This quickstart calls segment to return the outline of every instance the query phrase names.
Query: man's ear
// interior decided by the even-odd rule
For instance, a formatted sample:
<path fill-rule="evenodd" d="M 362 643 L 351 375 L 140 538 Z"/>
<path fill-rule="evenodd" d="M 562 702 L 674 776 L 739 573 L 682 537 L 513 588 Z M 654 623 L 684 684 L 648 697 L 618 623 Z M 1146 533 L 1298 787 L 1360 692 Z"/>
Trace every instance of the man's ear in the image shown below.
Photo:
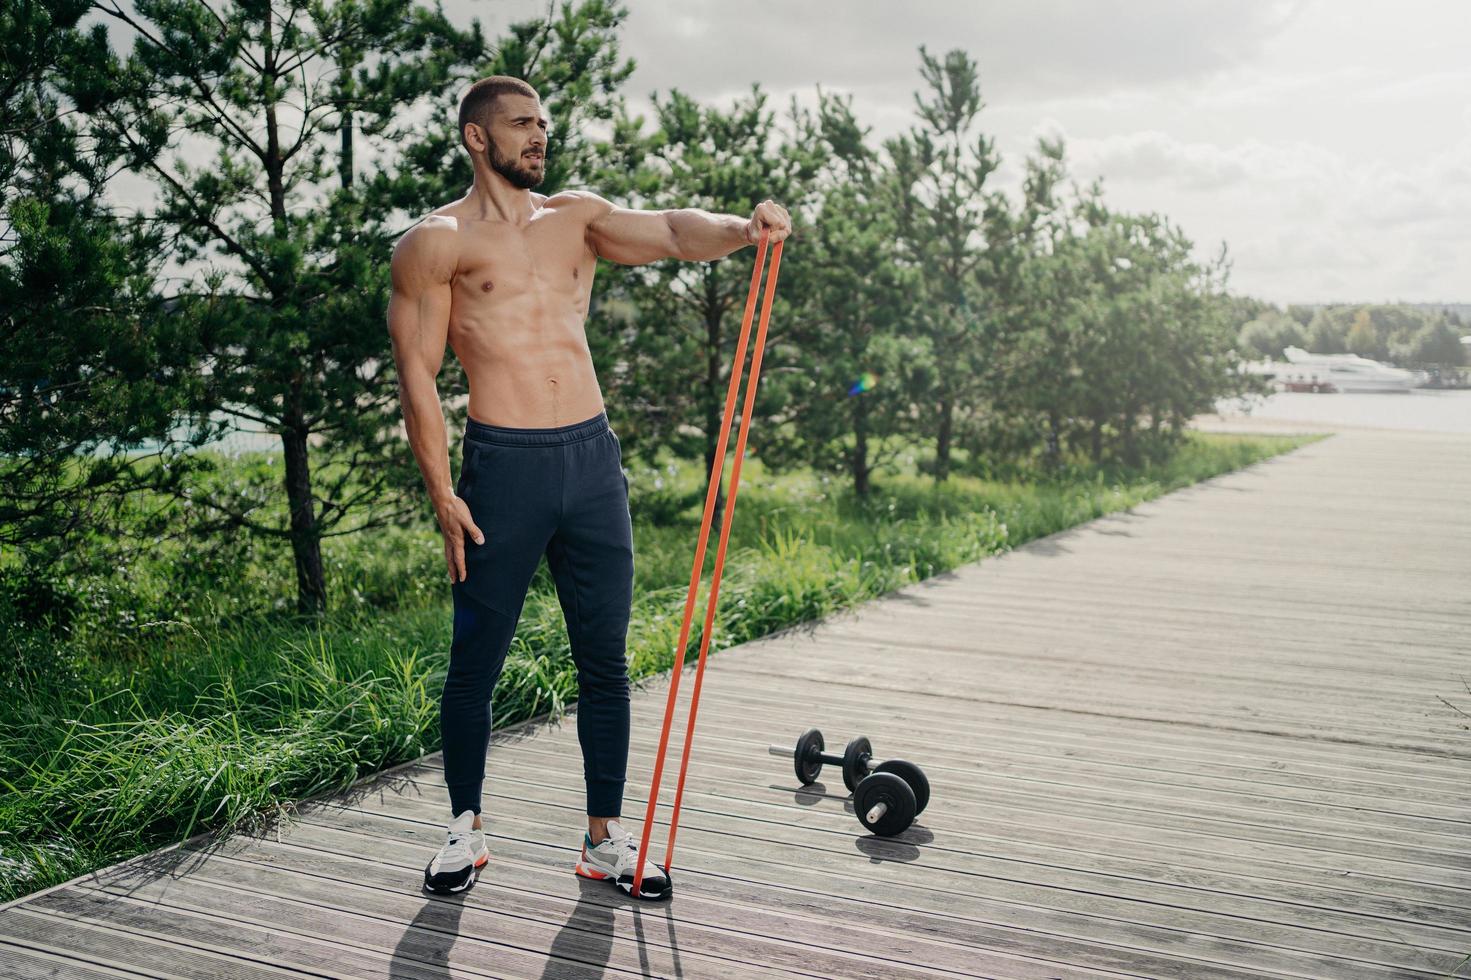
<path fill-rule="evenodd" d="M 489 140 L 488 133 L 482 125 L 472 122 L 467 122 L 465 128 L 466 132 L 461 135 L 465 143 L 468 148 L 474 150 L 484 150 L 489 148 Z M 483 145 L 479 148 L 475 148 L 471 140 L 471 135 L 478 136 Z"/>

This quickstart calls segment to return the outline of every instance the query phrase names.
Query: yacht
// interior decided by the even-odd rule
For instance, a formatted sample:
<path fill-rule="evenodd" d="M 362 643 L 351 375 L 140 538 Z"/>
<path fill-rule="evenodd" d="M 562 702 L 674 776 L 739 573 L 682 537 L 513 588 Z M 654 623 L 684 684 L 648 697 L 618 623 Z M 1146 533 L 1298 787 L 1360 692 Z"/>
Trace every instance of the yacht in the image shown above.
<path fill-rule="evenodd" d="M 1314 354 L 1294 346 L 1287 346 L 1283 352 L 1287 363 L 1276 362 L 1260 366 L 1254 373 L 1269 374 L 1283 387 L 1293 390 L 1307 390 L 1353 392 L 1405 392 L 1425 382 L 1424 372 L 1398 368 L 1354 354 Z"/>

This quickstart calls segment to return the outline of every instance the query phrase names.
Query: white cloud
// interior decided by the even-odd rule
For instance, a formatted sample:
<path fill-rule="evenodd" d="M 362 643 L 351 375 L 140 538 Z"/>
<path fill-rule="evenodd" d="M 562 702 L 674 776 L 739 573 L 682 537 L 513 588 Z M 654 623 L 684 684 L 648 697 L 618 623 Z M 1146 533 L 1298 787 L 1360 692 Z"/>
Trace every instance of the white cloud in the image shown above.
<path fill-rule="evenodd" d="M 933 55 L 958 47 L 980 62 L 983 96 L 1008 101 L 1105 92 L 1115 88 L 1162 84 L 1209 76 L 1257 55 L 1270 40 L 1301 16 L 1307 0 L 1130 0 L 1108 3 L 1048 0 L 1006 3 L 948 0 L 901 4 L 888 0 L 805 0 L 801 4 L 762 0 L 736 5 L 722 0 L 625 0 L 629 13 L 623 32 L 623 52 L 639 62 L 628 89 L 636 100 L 674 88 L 701 99 L 727 97 L 759 82 L 764 89 L 809 88 L 819 82 L 838 89 L 892 95 L 907 105 L 910 91 L 920 83 L 918 47 L 923 43 Z M 445 11 L 458 22 L 479 16 L 489 32 L 544 13 L 544 0 L 446 0 Z"/>
<path fill-rule="evenodd" d="M 1363 99 L 1376 102 L 1401 102 L 1417 99 L 1449 96 L 1463 100 L 1467 92 L 1471 90 L 1471 70 L 1459 69 L 1433 72 L 1411 77 L 1391 77 L 1363 94 Z"/>
<path fill-rule="evenodd" d="M 1280 302 L 1386 295 L 1437 300 L 1471 291 L 1460 269 L 1471 268 L 1468 150 L 1456 137 L 1471 129 L 1471 71 L 1464 67 L 1463 41 L 1471 27 L 1471 5 L 1408 0 L 1392 8 L 1366 0 L 1243 3 L 1211 0 L 1130 2 L 924 3 L 903 7 L 874 0 L 811 0 L 798 6 L 737 8 L 715 0 L 631 0 L 625 50 L 640 62 L 628 88 L 631 104 L 645 108 L 648 91 L 675 88 L 724 106 L 759 80 L 773 110 L 783 110 L 791 93 L 809 105 L 816 85 L 853 95 L 855 111 L 877 141 L 915 124 L 913 92 L 921 86 L 918 45 L 935 54 L 958 47 L 977 60 L 985 105 L 977 125 L 996 139 L 1004 162 L 995 182 L 1012 192 L 1039 131 L 1067 134 L 1069 168 L 1082 182 L 1101 174 L 1109 203 L 1131 210 L 1164 212 L 1182 226 L 1205 254 L 1225 239 L 1234 260 L 1233 288 Z"/>
<path fill-rule="evenodd" d="M 1342 296 L 1361 298 L 1377 293 L 1404 298 L 1463 295 L 1467 287 L 1455 274 L 1471 264 L 1471 135 L 1404 167 L 1358 158 L 1305 142 L 1268 143 L 1252 139 L 1233 145 L 1180 140 L 1155 129 L 1100 138 L 1070 140 L 1070 160 L 1079 178 L 1104 177 L 1105 198 L 1131 210 L 1162 210 L 1181 223 L 1205 253 L 1221 237 L 1231 246 L 1234 287 L 1282 302 Z M 1038 130 L 1055 133 L 1064 129 L 1057 120 L 1047 120 Z"/>

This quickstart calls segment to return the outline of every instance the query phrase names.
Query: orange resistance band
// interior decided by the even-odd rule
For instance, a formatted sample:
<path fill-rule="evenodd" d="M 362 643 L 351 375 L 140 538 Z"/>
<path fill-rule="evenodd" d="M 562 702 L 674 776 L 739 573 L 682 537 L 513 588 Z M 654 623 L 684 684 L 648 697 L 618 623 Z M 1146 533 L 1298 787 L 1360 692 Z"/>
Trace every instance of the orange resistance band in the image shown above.
<path fill-rule="evenodd" d="M 716 464 L 712 469 L 675 658 L 674 668 L 656 760 L 633 885 L 633 895 L 639 895 L 680 678 L 718 489 L 723 470 L 730 427 L 769 238 L 769 229 L 763 229 L 758 247 L 716 449 Z M 669 873 L 707 653 L 712 631 L 715 610 L 749 427 L 749 419 L 754 400 L 784 241 L 778 241 L 774 246 L 744 403 L 729 496 L 727 500 L 709 593 L 667 849 L 663 868 Z"/>

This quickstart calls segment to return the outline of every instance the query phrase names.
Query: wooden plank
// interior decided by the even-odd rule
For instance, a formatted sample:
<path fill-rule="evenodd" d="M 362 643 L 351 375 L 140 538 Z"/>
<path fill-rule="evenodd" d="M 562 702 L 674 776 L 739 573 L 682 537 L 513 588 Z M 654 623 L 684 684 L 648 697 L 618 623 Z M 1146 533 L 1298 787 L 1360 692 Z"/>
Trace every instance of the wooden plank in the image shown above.
<path fill-rule="evenodd" d="M 1258 814 L 1250 821 L 1237 814 L 1224 818 L 1207 806 L 1168 807 L 1101 791 L 1067 797 L 1067 811 L 1092 818 L 1096 830 L 1113 833 L 1129 829 L 1163 830 L 1172 827 L 1192 830 L 1205 836 L 1259 841 L 1267 846 L 1283 838 L 1295 846 L 1311 841 L 1314 850 L 1404 862 L 1415 867 L 1399 867 L 1402 875 L 1423 867 L 1447 869 L 1450 883 L 1466 884 L 1468 860 L 1458 850 L 1455 838 L 1437 848 L 1438 837 L 1402 846 L 1399 832 L 1376 833 L 1373 827 L 1324 820 L 1307 826 L 1295 818 Z M 926 815 L 936 830 L 973 829 L 973 820 L 998 817 L 1035 825 L 1038 813 L 1057 812 L 1060 795 L 1047 789 L 1015 791 L 1005 784 L 984 793 L 953 773 L 929 772 L 934 793 Z M 722 765 L 718 760 L 727 758 L 712 748 L 697 744 L 689 776 L 700 790 L 730 797 L 756 790 L 784 793 L 800 806 L 822 798 L 821 793 L 848 796 L 838 773 L 826 775 L 821 784 L 806 791 L 779 770 L 768 772 L 768 781 L 757 787 L 732 786 L 733 781 L 749 782 L 750 766 L 737 757 Z M 538 756 L 520 763 L 504 756 L 491 764 L 488 779 L 501 782 L 501 790 L 513 789 L 517 780 L 547 781 L 576 774 L 580 758 L 574 747 L 570 753 L 544 752 L 529 747 L 517 754 Z M 645 795 L 653 763 L 630 760 L 629 777 L 640 795 Z M 442 787 L 442 771 L 436 768 L 419 777 L 425 786 Z M 677 753 L 671 753 L 661 794 L 672 791 L 670 771 L 677 773 Z M 1169 821 L 1149 819 L 1150 813 L 1170 817 Z M 1387 873 L 1393 868 L 1388 863 L 1380 868 Z M 1195 818 L 1181 822 L 1176 816 Z"/>
<path fill-rule="evenodd" d="M 1372 847 L 1357 855 L 1235 837 L 1166 824 L 1140 827 L 1111 820 L 1071 818 L 1046 801 L 1024 809 L 1004 801 L 986 800 L 969 805 L 941 799 L 952 791 L 942 784 L 918 823 L 924 832 L 897 837 L 943 852 L 956 839 L 993 845 L 1024 843 L 1061 851 L 1154 861 L 1166 847 L 1173 866 L 1204 871 L 1227 869 L 1257 877 L 1344 888 L 1351 893 L 1384 895 L 1389 899 L 1415 899 L 1433 905 L 1442 904 L 1471 912 L 1471 873 L 1444 871 L 1436 865 L 1403 863 L 1385 859 Z M 850 796 L 836 777 L 808 788 L 781 781 L 731 788 L 728 780 L 750 778 L 738 766 L 715 767 L 703 757 L 690 767 L 682 805 L 732 809 L 731 800 L 751 800 L 767 819 L 795 821 L 851 836 L 866 834 L 853 816 Z M 525 759 L 525 751 L 515 760 L 498 760 L 489 777 L 505 796 L 520 797 L 522 786 L 577 790 L 571 765 L 564 765 L 566 780 L 559 779 L 555 759 Z M 442 770 L 428 769 L 395 777 L 391 791 L 408 791 L 408 780 L 419 794 L 438 797 L 443 787 Z M 630 762 L 629 777 L 637 792 L 626 794 L 624 811 L 632 816 L 643 812 L 651 768 Z M 672 805 L 677 771 L 661 785 L 660 806 Z"/>
<path fill-rule="evenodd" d="M 13 945 L 0 939 L 0 975 L 10 980 L 138 980 L 148 975 L 131 970 L 125 971 L 83 962 L 71 957 L 47 953 L 36 949 Z"/>
<path fill-rule="evenodd" d="M 1270 666 L 1273 680 L 1292 681 L 1294 689 L 1313 688 L 1336 694 L 1362 695 L 1361 682 L 1373 679 L 1387 693 L 1411 696 L 1455 676 L 1461 639 L 1452 636 L 1432 655 L 1428 649 L 1390 676 L 1384 676 L 1381 643 L 1364 643 L 1364 633 L 1315 632 L 1309 641 L 1299 640 L 1284 648 L 1265 627 L 1256 632 L 1233 625 L 1232 645 L 1218 649 L 1196 643 L 1200 630 L 1223 629 L 1240 620 L 1239 610 L 1213 617 L 1198 612 L 1192 621 L 1169 624 L 1151 623 L 1148 628 L 1096 618 L 1069 620 L 1053 616 L 1043 605 L 1000 607 L 988 601 L 980 611 L 985 616 L 969 616 L 944 625 L 955 631 L 968 631 L 971 635 L 950 640 L 932 634 L 917 644 L 911 625 L 869 622 L 860 627 L 823 629 L 820 637 L 823 650 L 851 650 L 854 657 L 871 650 L 880 656 L 910 649 L 936 659 L 1007 668 L 1015 661 L 1028 665 L 1063 662 L 1135 671 L 1147 677 L 1216 676 L 1255 680 L 1248 672 Z M 1174 640 L 1190 644 L 1191 660 L 1183 661 L 1169 651 Z M 944 615 L 926 611 L 926 622 L 944 621 Z"/>
<path fill-rule="evenodd" d="M 1039 957 L 1061 958 L 1081 946 L 1077 927 L 1058 932 L 1048 928 L 1056 915 L 1045 908 L 1015 908 L 1008 902 L 973 896 L 966 892 L 905 884 L 899 875 L 875 875 L 878 864 L 866 855 L 861 863 L 870 873 L 815 871 L 809 861 L 799 865 L 776 858 L 724 860 L 724 854 L 681 841 L 680 851 L 692 862 L 689 868 L 676 866 L 675 875 L 693 881 L 702 894 L 723 894 L 732 884 L 765 892 L 764 903 L 779 909 L 802 908 L 803 897 L 836 922 L 847 912 L 866 928 L 893 926 L 896 913 L 909 917 L 919 914 L 930 931 L 943 930 L 956 942 L 985 940 L 987 948 L 1002 948 Z M 1130 921 L 1108 920 L 1104 927 L 1110 937 L 1101 941 L 1091 936 L 1081 947 L 1082 963 L 1094 968 L 1114 969 L 1138 975 L 1264 976 L 1259 963 L 1245 969 L 1230 958 L 1241 959 L 1240 950 L 1217 949 L 1213 939 L 1171 930 L 1165 942 L 1141 943 L 1133 934 L 1148 932 Z M 399 824 L 417 819 L 407 812 L 382 813 L 355 808 L 345 816 L 306 814 L 287 833 L 287 843 L 323 837 L 322 849 L 330 850 L 333 833 L 407 835 Z M 525 855 L 527 846 L 553 850 L 565 860 L 571 849 L 564 841 L 548 840 L 546 817 L 523 819 L 509 816 L 491 820 L 492 861 L 506 854 Z M 1350 975 L 1377 976 L 1397 975 L 1374 966 L 1349 965 Z M 978 904 L 993 913 L 984 917 L 971 914 Z M 1225 950 L 1228 959 L 1213 959 L 1211 953 Z M 1300 963 L 1316 962 L 1313 956 L 1300 956 Z"/>
<path fill-rule="evenodd" d="M 869 726 L 867 731 L 880 757 L 907 758 L 922 763 L 927 771 L 964 774 L 1004 773 L 1010 768 L 1088 779 L 1092 777 L 1351 808 L 1446 823 L 1448 831 L 1471 830 L 1471 801 L 1464 792 L 1447 792 L 1461 787 L 1447 779 L 1444 787 L 1424 788 L 1408 781 L 1377 783 L 1355 777 L 1347 780 L 1283 773 L 1282 768 L 1229 766 L 1230 776 L 1209 770 L 1219 768 L 1188 758 L 1138 757 L 1153 746 L 1119 745 L 1113 752 L 1100 751 L 1091 743 L 1081 742 L 1078 751 L 1057 744 L 1044 735 L 1037 740 L 950 725 L 896 712 L 881 720 L 887 723 L 881 733 Z M 730 691 L 718 688 L 719 678 L 707 686 L 702 698 L 695 735 L 699 745 L 719 754 L 723 750 L 744 753 L 747 764 L 765 753 L 769 744 L 794 745 L 797 734 L 809 727 L 815 710 L 772 707 L 742 699 L 738 704 Z M 841 709 L 830 700 L 819 709 L 833 744 L 827 749 L 840 755 L 847 736 L 875 723 L 875 713 Z M 688 710 L 682 705 L 671 727 L 671 744 L 682 745 L 687 730 Z M 530 741 L 562 748 L 562 734 L 575 725 L 548 726 L 546 736 Z M 648 719 L 631 736 L 653 746 L 658 743 Z"/>
<path fill-rule="evenodd" d="M 985 688 L 971 694 L 951 681 L 957 673 L 915 658 L 907 659 L 907 682 L 924 692 L 950 688 L 943 696 L 894 691 L 895 680 L 886 669 L 868 667 L 862 663 L 846 664 L 843 679 L 835 679 L 829 666 L 788 656 L 780 668 L 749 661 L 726 666 L 727 671 L 795 688 L 806 684 L 866 693 L 875 701 L 897 702 L 914 710 L 927 697 L 978 704 L 999 702 L 1046 704 L 1050 710 L 1071 710 L 1082 714 L 1119 716 L 1231 732 L 1241 731 L 1310 739 L 1328 743 L 1373 746 L 1421 753 L 1460 763 L 1471 760 L 1471 736 L 1395 725 L 1357 724 L 1352 711 L 1322 704 L 1309 716 L 1283 711 L 1268 714 L 1249 704 L 1232 705 L 1175 691 L 1099 690 L 1104 676 L 1003 683 L 1001 677 L 1018 678 L 1022 672 L 993 676 Z M 1441 708 L 1446 716 L 1455 717 L 1453 709 Z"/>
<path fill-rule="evenodd" d="M 706 831 L 682 814 L 676 872 L 689 869 L 760 883 L 784 895 L 797 888 L 831 901 L 844 894 L 868 900 L 870 921 L 882 921 L 893 905 L 931 915 L 947 915 L 1019 929 L 1040 943 L 1039 952 L 1054 948 L 1060 937 L 1091 940 L 1096 946 L 1113 945 L 1154 956 L 1195 958 L 1190 968 L 1164 973 L 1195 975 L 1205 966 L 1294 974 L 1288 963 L 1334 962 L 1335 976 L 1397 974 L 1383 963 L 1404 955 L 1405 931 L 1397 921 L 1387 929 L 1370 918 L 1338 917 L 1349 931 L 1339 932 L 1332 915 L 1313 908 L 1289 910 L 1301 923 L 1284 923 L 1281 931 L 1297 936 L 1303 944 L 1279 947 L 1260 937 L 1275 935 L 1268 904 L 1230 901 L 1211 894 L 1211 907 L 1202 912 L 1175 901 L 1166 906 L 1122 893 L 1148 893 L 1148 883 L 1126 882 L 1119 895 L 1105 890 L 1114 883 L 1102 875 L 1080 887 L 1059 887 L 1053 869 L 1018 862 L 996 874 L 963 873 L 947 867 L 929 867 L 916 857 L 914 846 L 876 839 L 847 843 L 845 847 L 822 846 L 810 833 L 797 844 L 775 839 L 775 834 L 746 835 L 738 829 Z M 521 800 L 497 809 L 490 817 L 493 856 L 502 838 L 523 839 L 568 851 L 555 832 L 548 838 L 545 828 L 558 822 L 548 803 Z M 438 808 L 402 799 L 362 802 L 355 808 L 401 819 L 420 819 Z M 654 857 L 663 857 L 668 821 L 659 818 L 653 835 Z M 1443 966 L 1447 958 L 1464 955 L 1456 950 L 1417 952 L 1418 958 Z M 1367 963 L 1354 960 L 1356 937 L 1366 932 L 1365 946 L 1374 950 Z M 369 816 L 325 817 L 307 814 L 301 820 L 313 823 L 367 820 Z M 1245 920 L 1223 914 L 1224 908 L 1247 912 Z M 369 823 L 352 823 L 353 828 L 376 833 Z M 1326 953 L 1313 949 L 1319 942 L 1330 948 Z M 1089 965 L 1115 965 L 1088 959 Z"/>
<path fill-rule="evenodd" d="M 547 969 L 577 975 L 644 976 L 635 958 L 632 966 L 597 962 L 598 949 L 590 951 L 583 942 L 552 950 L 555 956 L 517 946 L 515 938 L 502 942 L 435 928 L 437 922 L 459 923 L 453 903 L 440 910 L 438 902 L 417 921 L 391 929 L 381 924 L 377 936 L 394 942 L 348 943 L 337 938 L 352 934 L 341 914 L 331 926 L 344 932 L 301 933 L 301 920 L 288 915 L 264 925 L 253 922 L 252 910 L 262 899 L 247 890 L 238 890 L 236 909 L 221 916 L 96 889 L 79 887 L 47 896 L 38 903 L 54 915 L 53 923 L 67 926 L 67 918 L 86 923 L 106 922 L 115 933 L 151 939 L 159 951 L 147 969 L 187 980 L 208 975 L 199 971 L 202 959 L 236 960 L 216 976 L 264 977 L 409 978 L 435 980 L 445 977 L 446 966 L 458 977 L 538 977 Z M 184 878 L 176 882 L 157 880 L 138 889 L 153 896 L 173 885 L 192 895 L 207 887 Z M 309 919 L 320 928 L 327 917 L 319 913 Z"/>
<path fill-rule="evenodd" d="M 972 768 L 1040 764 L 1094 771 L 1142 770 L 1247 785 L 1263 790 L 1277 785 L 1369 800 L 1392 800 L 1407 804 L 1422 802 L 1471 814 L 1471 791 L 1451 767 L 1439 778 L 1423 772 L 1435 764 L 1413 767 L 1409 776 L 1388 779 L 1360 771 L 1346 773 L 1330 764 L 1289 763 L 1263 759 L 1264 752 L 1245 738 L 1238 751 L 1230 751 L 1230 743 L 1198 753 L 1170 753 L 1171 743 L 1134 739 L 1109 742 L 1062 734 L 1045 728 L 1032 735 L 1030 726 L 979 722 L 960 714 L 909 716 L 898 712 L 876 713 L 867 705 L 825 696 L 819 704 L 808 706 L 795 700 L 779 707 L 747 688 L 737 690 L 721 675 L 703 690 L 696 735 L 706 731 L 707 722 L 730 721 L 758 731 L 770 744 L 783 737 L 791 744 L 819 713 L 829 739 L 839 743 L 877 720 L 889 724 L 883 741 L 908 752 L 932 766 L 940 756 L 949 767 L 972 762 Z M 688 719 L 687 701 L 675 714 L 681 739 Z M 543 731 L 553 733 L 567 724 L 548 724 Z M 438 759 L 437 751 L 425 759 Z"/>
<path fill-rule="evenodd" d="M 1464 766 L 1433 755 L 1427 756 L 1363 745 L 1345 753 L 1340 745 L 1259 732 L 1214 730 L 1206 733 L 1192 726 L 1013 705 L 976 705 L 970 711 L 956 710 L 939 699 L 924 705 L 900 704 L 829 685 L 819 690 L 812 684 L 791 684 L 781 701 L 761 697 L 750 679 L 724 669 L 706 685 L 699 714 L 720 710 L 725 699 L 743 699 L 742 708 L 757 718 L 769 718 L 794 733 L 835 718 L 851 727 L 833 732 L 836 739 L 845 740 L 850 731 L 878 731 L 875 725 L 890 724 L 888 737 L 909 730 L 917 741 L 928 737 L 932 746 L 958 744 L 985 746 L 1023 744 L 1057 755 L 1092 752 L 1112 758 L 1134 758 L 1140 751 L 1187 762 L 1213 762 L 1258 771 L 1290 765 L 1296 770 L 1343 774 L 1355 779 L 1378 779 L 1398 789 L 1407 784 L 1425 784 L 1437 793 L 1453 793 L 1465 799 Z M 657 708 L 641 707 L 647 723 L 663 722 L 663 697 Z M 676 724 L 687 723 L 687 702 L 677 707 Z"/>
<path fill-rule="evenodd" d="M 885 929 L 873 922 L 852 929 L 795 908 L 769 909 L 770 892 L 753 901 L 751 889 L 734 902 L 701 890 L 678 894 L 669 905 L 648 906 L 634 903 L 607 883 L 584 882 L 571 873 L 576 846 L 540 846 L 521 861 L 507 861 L 501 840 L 492 840 L 494 863 L 474 889 L 452 900 L 465 906 L 463 924 L 468 927 L 471 910 L 543 921 L 567 929 L 585 929 L 624 941 L 640 939 L 640 919 L 652 916 L 676 923 L 684 968 L 692 968 L 690 949 L 712 958 L 733 953 L 752 954 L 754 964 L 770 963 L 773 942 L 804 969 L 821 975 L 892 977 L 947 975 L 971 976 L 981 964 L 1011 972 L 1019 966 L 1014 957 L 993 957 L 986 951 L 924 935 Z M 382 824 L 395 829 L 377 839 L 370 833 L 343 830 L 338 817 L 327 811 L 323 825 L 297 824 L 283 830 L 283 840 L 232 841 L 230 848 L 212 853 L 192 877 L 295 901 L 342 902 L 387 916 L 404 891 L 421 880 L 424 855 L 436 847 L 421 821 L 396 820 Z M 651 969 L 658 969 L 660 956 L 652 947 L 669 945 L 665 934 L 643 929 L 642 944 Z M 921 969 L 911 961 L 928 953 L 930 963 L 952 958 L 959 967 L 953 971 Z M 497 933 L 499 929 L 475 922 L 476 934 Z M 338 887 L 342 882 L 352 882 L 351 895 Z M 426 839 L 409 842 L 405 837 L 416 832 Z M 370 852 L 360 846 L 365 840 L 374 842 Z M 715 963 L 716 973 L 731 966 Z"/>
<path fill-rule="evenodd" d="M 78 913 L 76 903 L 81 900 L 82 890 L 74 885 L 52 891 L 25 906 L 0 915 L 0 938 L 59 959 L 78 957 L 84 951 L 87 965 L 125 975 L 165 978 L 169 980 L 276 980 L 301 975 L 272 965 L 267 958 L 254 961 L 236 954 L 196 946 L 193 942 L 162 934 L 151 927 L 138 932 Z"/>
<path fill-rule="evenodd" d="M 1098 893 L 1151 905 L 1136 914 L 1172 918 L 1176 908 L 1218 906 L 1250 919 L 1288 923 L 1311 922 L 1318 928 L 1352 932 L 1363 915 L 1394 922 L 1399 935 L 1422 933 L 1431 947 L 1471 948 L 1471 919 L 1457 909 L 1436 917 L 1431 906 L 1415 905 L 1420 923 L 1398 911 L 1395 904 L 1363 900 L 1356 909 L 1335 906 L 1332 891 L 1233 873 L 1215 873 L 1176 866 L 1163 852 L 1150 861 L 1119 860 L 1103 855 L 1061 852 L 1010 840 L 986 848 L 983 841 L 972 851 L 872 838 L 857 841 L 851 832 L 786 819 L 781 808 L 726 798 L 710 809 L 688 800 L 681 810 L 680 843 L 711 839 L 722 840 L 727 851 L 753 853 L 763 845 L 775 849 L 784 844 L 807 852 L 804 867 L 841 871 L 852 854 L 902 856 L 910 870 L 908 880 L 925 882 L 928 887 L 951 890 L 983 888 L 991 895 L 1007 895 L 1011 880 L 1026 882 L 1020 891 L 1032 895 L 1032 886 L 1046 887 L 1049 901 L 1066 902 L 1072 892 Z M 508 795 L 487 794 L 491 823 L 523 810 L 545 812 L 554 820 L 557 807 L 570 812 L 568 823 L 576 819 L 581 788 L 555 789 L 519 782 Z M 362 802 L 387 812 L 441 819 L 446 807 L 427 796 L 432 788 L 403 784 Z M 655 831 L 658 858 L 668 833 Z M 655 823 L 667 823 L 668 813 L 660 812 Z M 928 843 L 928 828 L 918 838 Z"/>
<path fill-rule="evenodd" d="M 918 715 L 939 728 L 941 722 L 956 722 L 942 727 L 943 732 L 973 732 L 976 736 L 1012 733 L 1017 737 L 1037 737 L 1045 744 L 1116 746 L 1135 751 L 1146 738 L 1150 748 L 1182 748 L 1204 756 L 1260 760 L 1262 756 L 1345 769 L 1408 775 L 1415 779 L 1440 779 L 1464 791 L 1464 764 L 1435 752 L 1407 756 L 1406 749 L 1232 728 L 1213 728 L 1181 720 L 1130 717 L 1089 710 L 1068 711 L 1046 703 L 1027 705 L 891 689 L 881 697 L 831 679 L 785 679 L 781 698 L 772 698 L 769 683 L 777 675 L 761 670 L 742 670 L 733 657 L 707 661 L 706 672 L 721 671 L 707 686 L 710 690 L 744 695 L 777 711 L 790 706 L 810 706 L 803 716 L 829 705 L 860 708 L 869 717 L 896 719 L 911 725 Z M 639 690 L 658 705 L 641 709 L 662 721 L 667 681 Z M 686 710 L 689 687 L 681 681 L 681 710 Z M 1353 753 L 1344 753 L 1342 744 L 1354 744 Z M 720 703 L 712 692 L 711 705 Z M 740 660 L 747 661 L 743 647 Z"/>
<path fill-rule="evenodd" d="M 1070 812 L 1085 813 L 1110 826 L 1153 827 L 1186 825 L 1220 834 L 1265 842 L 1282 841 L 1331 852 L 1381 857 L 1432 868 L 1471 869 L 1471 856 L 1462 849 L 1467 834 L 1417 833 L 1394 827 L 1382 834 L 1374 821 L 1351 821 L 1336 810 L 1319 815 L 1311 806 L 1291 807 L 1283 814 L 1269 807 L 1246 806 L 1231 798 L 1229 810 L 1213 799 L 1193 799 L 1187 794 L 1120 792 L 1106 786 L 1091 787 L 1010 774 L 998 777 L 988 772 L 957 773 L 941 767 L 925 767 L 933 788 L 931 807 L 937 812 L 973 813 L 983 807 L 992 809 L 1014 804 L 1032 810 L 1065 806 Z M 697 741 L 691 770 L 725 758 L 737 768 L 768 765 L 766 753 L 728 753 L 711 741 Z M 541 753 L 547 762 L 573 770 L 582 759 L 574 744 L 562 752 L 518 746 L 517 753 Z M 630 758 L 630 780 L 646 798 L 648 784 L 639 777 L 652 774 L 653 746 L 646 746 L 644 762 Z M 665 763 L 666 780 L 672 767 L 677 778 L 678 746 Z M 505 757 L 493 755 L 486 772 L 489 776 Z M 842 789 L 839 774 L 824 781 L 836 789 Z M 1277 801 L 1283 808 L 1295 801 Z"/>
<path fill-rule="evenodd" d="M 1054 713 L 1187 727 L 1223 739 L 1250 734 L 1364 748 L 1371 751 L 1391 750 L 1427 756 L 1440 761 L 1442 769 L 1452 771 L 1471 759 L 1471 743 L 1450 729 L 1459 723 L 1449 720 L 1457 713 L 1448 706 L 1438 709 L 1444 716 L 1427 722 L 1420 732 L 1344 725 L 1336 718 L 1320 717 L 1306 723 L 1289 714 L 1265 715 L 1249 703 L 1219 706 L 1169 697 L 1166 691 L 1152 697 L 1146 692 L 1102 703 L 1081 682 L 1027 691 L 969 691 L 953 689 L 942 698 L 979 709 L 996 704 L 1034 707 Z M 849 677 L 839 680 L 823 677 L 816 666 L 773 670 L 726 668 L 732 672 L 780 684 L 795 692 L 805 685 L 825 684 L 824 691 L 838 687 L 873 702 L 876 709 L 889 705 L 911 712 L 922 712 L 924 697 L 891 696 L 892 689 L 878 672 L 865 674 L 856 666 Z M 943 682 L 944 671 L 916 668 L 916 681 L 934 685 Z"/>

